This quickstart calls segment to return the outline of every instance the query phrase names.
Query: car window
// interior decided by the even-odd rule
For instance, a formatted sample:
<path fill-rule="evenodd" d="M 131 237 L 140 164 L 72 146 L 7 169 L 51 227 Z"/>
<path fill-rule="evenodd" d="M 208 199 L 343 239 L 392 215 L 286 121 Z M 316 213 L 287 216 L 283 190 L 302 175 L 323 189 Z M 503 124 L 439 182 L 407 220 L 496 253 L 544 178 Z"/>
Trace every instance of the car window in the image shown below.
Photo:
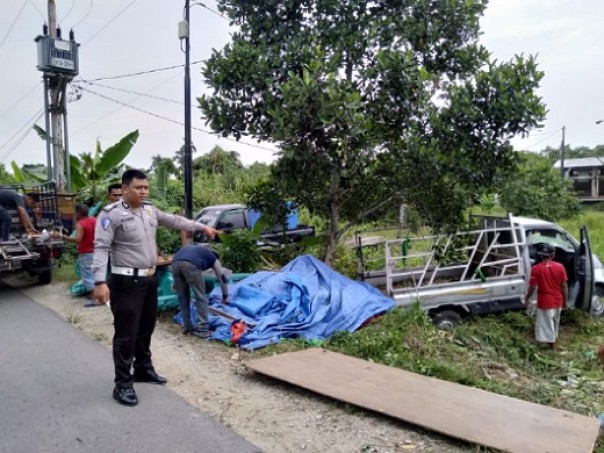
<path fill-rule="evenodd" d="M 234 229 L 240 229 L 245 228 L 243 209 L 238 209 L 226 212 L 222 217 L 217 227 L 219 229 L 227 228 Z"/>
<path fill-rule="evenodd" d="M 215 227 L 215 225 L 221 212 L 221 211 L 214 210 L 208 209 L 203 209 L 195 219 L 195 221 L 200 222 L 211 227 Z"/>
<path fill-rule="evenodd" d="M 555 230 L 534 230 L 532 231 L 527 231 L 527 242 L 529 245 L 542 244 L 549 244 L 562 249 L 567 252 L 573 253 L 577 252 L 573 243 L 565 234 Z"/>

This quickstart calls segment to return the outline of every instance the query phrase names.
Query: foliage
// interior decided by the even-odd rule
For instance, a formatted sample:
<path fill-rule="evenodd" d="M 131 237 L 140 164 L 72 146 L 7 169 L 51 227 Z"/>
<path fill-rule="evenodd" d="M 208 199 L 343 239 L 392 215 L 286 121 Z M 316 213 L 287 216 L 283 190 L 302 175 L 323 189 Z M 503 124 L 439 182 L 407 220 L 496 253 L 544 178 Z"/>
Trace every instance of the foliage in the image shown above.
<path fill-rule="evenodd" d="M 552 221 L 575 216 L 580 212 L 580 202 L 571 191 L 572 183 L 568 180 L 562 180 L 559 171 L 553 168 L 547 159 L 531 153 L 523 153 L 521 157 L 519 168 L 500 188 L 500 198 L 501 206 L 508 211 L 518 215 L 530 216 Z"/>
<path fill-rule="evenodd" d="M 274 185 L 271 180 L 265 180 L 257 183 L 253 188 L 247 199 L 246 205 L 252 209 L 262 213 L 262 219 L 269 225 L 275 225 L 282 226 L 285 231 L 287 228 L 287 217 L 297 208 L 296 204 L 292 202 L 288 203 L 284 201 L 280 192 Z"/>
<path fill-rule="evenodd" d="M 252 273 L 257 270 L 262 261 L 260 252 L 257 246 L 255 236 L 247 230 L 236 230 L 229 234 L 221 234 L 220 237 L 221 242 L 215 246 L 220 256 L 220 260 L 223 265 L 234 272 L 241 273 Z"/>
<path fill-rule="evenodd" d="M 582 225 L 586 225 L 588 229 L 592 250 L 599 258 L 604 258 L 604 213 L 592 210 L 588 210 L 580 213 L 578 216 L 571 219 L 565 219 L 560 222 L 561 226 L 578 239 L 580 236 L 580 229 Z"/>
<path fill-rule="evenodd" d="M 355 250 L 349 247 L 343 246 L 341 245 L 336 249 L 335 258 L 332 264 L 334 270 L 354 280 L 358 279 L 358 268 Z"/>
<path fill-rule="evenodd" d="M 111 183 L 120 180 L 123 169 L 122 163 L 129 153 L 139 137 L 139 131 L 135 130 L 122 138 L 114 145 L 104 150 L 102 149 L 99 140 L 94 153 L 81 153 L 79 157 L 75 155 L 70 155 L 71 185 L 71 190 L 78 193 L 78 197 L 81 201 L 91 205 L 100 200 L 105 194 L 106 187 Z M 23 180 L 44 181 L 46 178 L 45 167 L 39 164 L 35 170 L 26 165 L 19 167 L 13 160 L 11 164 L 16 178 Z M 43 140 L 46 136 L 46 132 L 36 124 L 34 128 Z"/>
<path fill-rule="evenodd" d="M 0 185 L 8 185 L 17 183 L 17 181 L 13 175 L 7 171 L 4 165 L 5 164 L 0 164 Z"/>
<path fill-rule="evenodd" d="M 177 159 L 177 157 L 169 158 L 171 157 L 163 157 L 158 154 L 151 157 L 151 167 L 148 169 L 147 174 L 155 174 L 159 172 L 165 172 L 166 177 L 172 175 L 178 178 L 182 178 L 182 167 L 178 166 L 175 162 Z"/>
<path fill-rule="evenodd" d="M 225 136 L 241 137 L 246 135 L 280 144 L 281 155 L 273 174 L 285 199 L 294 199 L 328 220 L 326 261 L 331 262 L 338 242 L 349 226 L 380 210 L 400 204 L 403 199 L 435 226 L 459 222 L 465 207 L 490 188 L 513 165 L 510 138 L 527 132 L 544 118 L 545 109 L 536 93 L 541 76 L 532 57 L 517 57 L 509 63 L 490 62 L 487 50 L 479 44 L 479 19 L 486 7 L 487 0 L 382 2 L 319 0 L 295 0 L 283 3 L 254 0 L 218 0 L 218 8 L 238 27 L 230 44 L 212 54 L 203 73 L 214 93 L 198 99 L 211 128 Z"/>
<path fill-rule="evenodd" d="M 157 235 L 156 237 L 158 249 L 158 253 L 170 256 L 174 254 L 181 247 L 181 243 L 180 232 L 176 230 L 165 228 L 157 228 Z"/>
<path fill-rule="evenodd" d="M 197 158 L 193 161 L 193 170 L 196 172 L 200 172 L 208 174 L 232 174 L 242 169 L 243 167 L 238 153 L 234 151 L 227 151 L 216 145 L 211 151 Z"/>

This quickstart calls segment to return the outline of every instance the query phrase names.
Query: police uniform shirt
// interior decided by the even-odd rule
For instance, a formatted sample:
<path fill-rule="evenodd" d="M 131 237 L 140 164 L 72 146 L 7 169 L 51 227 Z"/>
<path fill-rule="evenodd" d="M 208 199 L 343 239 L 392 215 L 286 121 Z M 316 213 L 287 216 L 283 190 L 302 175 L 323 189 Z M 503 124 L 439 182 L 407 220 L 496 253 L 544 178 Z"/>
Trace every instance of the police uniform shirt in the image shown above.
<path fill-rule="evenodd" d="M 142 269 L 149 268 L 156 266 L 158 257 L 156 239 L 156 233 L 158 225 L 174 229 L 195 232 L 204 230 L 205 225 L 183 217 L 166 213 L 147 203 L 136 209 L 132 208 L 121 198 L 118 202 L 108 205 L 102 210 L 96 222 L 93 261 L 94 281 L 105 281 L 106 277 L 108 257 L 111 256 L 112 266 Z"/>

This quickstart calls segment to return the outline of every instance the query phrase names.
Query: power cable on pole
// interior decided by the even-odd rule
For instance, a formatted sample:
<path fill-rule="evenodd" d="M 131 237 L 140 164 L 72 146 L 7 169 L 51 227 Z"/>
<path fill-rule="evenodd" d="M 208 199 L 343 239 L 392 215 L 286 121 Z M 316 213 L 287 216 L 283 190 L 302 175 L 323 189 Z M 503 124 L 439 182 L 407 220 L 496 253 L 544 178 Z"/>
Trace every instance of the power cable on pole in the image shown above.
<path fill-rule="evenodd" d="M 4 117 L 4 116 L 10 112 L 21 102 L 33 92 L 40 84 L 39 80 L 34 86 L 33 86 L 23 95 L 9 107 L 2 113 L 0 114 L 0 118 Z"/>
<path fill-rule="evenodd" d="M 40 110 L 29 119 L 28 119 L 26 123 L 22 126 L 5 142 L 0 146 L 0 151 L 10 144 L 16 136 L 29 126 L 30 128 L 37 122 L 44 112 L 44 108 L 41 108 Z M 0 161 L 4 161 L 9 154 L 4 154 L 0 159 Z M 22 141 L 20 139 L 19 143 Z M 29 131 L 26 132 L 29 133 Z"/>
<path fill-rule="evenodd" d="M 107 23 L 102 27 L 94 34 L 88 40 L 81 44 L 81 46 L 83 46 L 89 43 L 94 39 L 110 25 L 118 18 L 138 0 L 133 0 L 117 14 Z"/>
<path fill-rule="evenodd" d="M 92 10 L 93 6 L 93 0 L 90 0 L 89 4 L 89 8 L 85 15 L 82 19 L 72 26 L 72 29 L 75 28 L 86 20 L 89 16 Z"/>
<path fill-rule="evenodd" d="M 149 74 L 171 70 L 185 67 L 184 64 L 179 64 L 170 66 L 153 69 L 119 75 L 94 78 L 86 79 L 90 82 L 94 82 L 98 81 L 119 79 L 132 77 Z M 199 64 L 207 60 L 197 60 L 189 64 L 194 65 Z"/>
<path fill-rule="evenodd" d="M 107 96 L 85 87 L 79 87 L 84 91 L 104 99 L 110 101 L 151 116 L 160 119 L 179 125 L 184 126 L 184 123 L 149 111 L 129 104 L 125 102 Z M 235 143 L 256 148 L 274 153 L 277 150 L 258 145 L 237 140 L 226 137 L 223 137 L 216 133 L 196 127 L 192 127 L 192 129 L 215 137 L 221 139 Z"/>
<path fill-rule="evenodd" d="M 145 97 L 166 102 L 182 105 L 183 101 L 152 95 L 135 91 L 106 85 L 88 81 L 82 78 L 79 82 L 96 87 L 98 87 L 112 90 L 129 94 L 139 95 L 137 96 L 141 97 Z"/>
<path fill-rule="evenodd" d="M 22 13 L 29 0 L 25 0 L 20 9 L 17 15 L 11 24 L 8 30 L 1 41 L 0 42 L 0 47 L 1 49 L 3 45 L 10 34 L 12 30 Z"/>
<path fill-rule="evenodd" d="M 72 134 L 72 136 L 77 134 L 86 129 L 97 123 L 103 119 L 115 113 L 125 107 L 127 105 L 122 105 L 114 110 L 104 115 L 81 128 Z M 162 86 L 175 78 L 179 76 L 179 74 L 176 74 L 156 85 L 147 91 L 145 94 L 150 92 Z M 142 94 L 132 99 L 127 103 L 130 104 L 141 98 L 144 95 Z M 82 89 L 82 87 L 79 88 Z"/>

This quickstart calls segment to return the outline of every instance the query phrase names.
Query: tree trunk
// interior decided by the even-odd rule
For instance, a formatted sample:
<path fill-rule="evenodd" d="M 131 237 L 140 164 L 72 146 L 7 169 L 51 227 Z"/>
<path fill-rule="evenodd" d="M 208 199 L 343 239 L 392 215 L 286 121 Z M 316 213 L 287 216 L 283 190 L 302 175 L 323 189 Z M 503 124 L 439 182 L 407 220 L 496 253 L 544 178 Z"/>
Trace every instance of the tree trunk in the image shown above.
<path fill-rule="evenodd" d="M 340 235 L 339 228 L 339 186 L 340 178 L 339 169 L 335 168 L 332 172 L 331 179 L 329 203 L 330 213 L 330 222 L 325 257 L 324 262 L 330 266 L 334 258 L 338 240 Z"/>

